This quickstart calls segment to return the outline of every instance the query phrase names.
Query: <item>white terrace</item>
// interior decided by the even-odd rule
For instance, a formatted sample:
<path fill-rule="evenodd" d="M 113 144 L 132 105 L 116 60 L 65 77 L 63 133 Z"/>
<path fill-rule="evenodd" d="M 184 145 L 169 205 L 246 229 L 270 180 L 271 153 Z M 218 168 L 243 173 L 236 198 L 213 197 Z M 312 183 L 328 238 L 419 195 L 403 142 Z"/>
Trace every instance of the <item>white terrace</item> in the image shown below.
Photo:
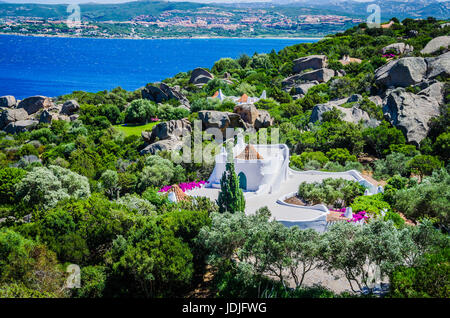
<path fill-rule="evenodd" d="M 367 188 L 366 194 L 376 194 L 381 190 L 365 179 L 355 170 L 343 172 L 297 171 L 289 169 L 289 148 L 285 145 L 244 145 L 242 138 L 238 138 L 238 142 L 233 151 L 235 171 L 239 178 L 241 188 L 243 189 L 246 202 L 245 214 L 253 214 L 260 208 L 266 206 L 270 209 L 273 218 L 287 226 L 297 225 L 301 228 L 313 228 L 320 231 L 326 230 L 327 222 L 327 215 L 329 211 L 324 205 L 308 206 L 302 206 L 285 203 L 285 199 L 296 194 L 299 186 L 302 182 L 319 182 L 326 178 L 341 178 L 358 182 Z M 187 194 L 193 196 L 203 196 L 215 201 L 218 197 L 220 189 L 220 178 L 225 170 L 226 158 L 226 153 L 224 149 L 216 158 L 216 165 L 207 186 L 189 191 Z"/>

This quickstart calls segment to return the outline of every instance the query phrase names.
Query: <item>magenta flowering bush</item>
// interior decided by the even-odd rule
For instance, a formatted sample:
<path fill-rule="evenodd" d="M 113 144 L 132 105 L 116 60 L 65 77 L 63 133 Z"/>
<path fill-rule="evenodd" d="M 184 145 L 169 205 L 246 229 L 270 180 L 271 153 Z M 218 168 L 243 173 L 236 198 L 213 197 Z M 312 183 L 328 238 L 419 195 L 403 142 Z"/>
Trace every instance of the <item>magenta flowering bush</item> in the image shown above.
<path fill-rule="evenodd" d="M 344 207 L 340 209 L 335 210 L 337 209 L 330 209 L 330 211 L 337 212 L 345 212 L 346 208 Z"/>
<path fill-rule="evenodd" d="M 387 58 L 392 58 L 396 56 L 396 55 L 391 53 L 389 54 L 383 54 L 382 57 Z"/>
<path fill-rule="evenodd" d="M 364 220 L 364 222 L 370 218 L 367 214 L 366 211 L 359 211 L 358 213 L 354 214 L 353 215 L 352 219 L 351 219 L 346 222 L 358 222 L 362 220 Z M 346 216 L 344 215 L 346 214 L 341 214 L 342 217 Z"/>
<path fill-rule="evenodd" d="M 179 183 L 178 185 L 184 193 L 185 192 L 188 190 L 191 190 L 196 188 L 200 188 L 204 185 L 210 182 L 202 180 L 201 180 L 199 181 L 195 181 L 184 183 Z M 158 192 L 166 192 L 171 189 L 171 186 L 169 185 L 165 185 L 167 186 L 163 186 Z"/>
<path fill-rule="evenodd" d="M 150 121 L 153 122 L 157 122 L 161 120 L 157 117 L 153 118 L 151 118 Z"/>

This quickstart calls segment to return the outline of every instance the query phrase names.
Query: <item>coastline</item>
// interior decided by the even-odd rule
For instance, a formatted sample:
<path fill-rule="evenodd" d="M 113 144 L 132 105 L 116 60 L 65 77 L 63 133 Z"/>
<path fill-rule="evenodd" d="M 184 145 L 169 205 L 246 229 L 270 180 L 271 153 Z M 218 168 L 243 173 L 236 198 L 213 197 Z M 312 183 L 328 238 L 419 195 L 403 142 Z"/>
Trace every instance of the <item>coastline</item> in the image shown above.
<path fill-rule="evenodd" d="M 26 37 L 33 37 L 56 38 L 62 38 L 85 39 L 94 39 L 117 40 L 165 40 L 188 39 L 196 40 L 207 39 L 255 39 L 278 40 L 316 40 L 318 41 L 326 37 L 288 37 L 284 36 L 276 37 L 266 37 L 262 36 L 250 37 L 233 37 L 211 36 L 197 36 L 191 37 L 187 36 L 167 37 L 154 37 L 150 38 L 132 37 L 88 37 L 84 36 L 62 35 L 34 34 L 8 33 L 0 32 L 0 35 L 6 35 Z"/>

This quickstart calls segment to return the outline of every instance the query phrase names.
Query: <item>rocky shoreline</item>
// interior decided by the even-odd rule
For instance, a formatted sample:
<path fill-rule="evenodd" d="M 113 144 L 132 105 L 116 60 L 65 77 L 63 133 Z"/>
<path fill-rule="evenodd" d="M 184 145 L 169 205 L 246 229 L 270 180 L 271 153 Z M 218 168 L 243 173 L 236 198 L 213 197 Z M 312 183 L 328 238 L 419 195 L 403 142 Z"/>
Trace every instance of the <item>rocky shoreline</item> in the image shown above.
<path fill-rule="evenodd" d="M 274 39 L 281 40 L 279 39 L 294 40 L 320 40 L 325 37 L 288 37 L 284 36 L 280 37 L 266 37 L 262 36 L 250 37 L 236 37 L 206 36 L 196 36 L 192 37 L 190 36 L 162 37 L 124 37 L 90 37 L 82 36 L 64 35 L 34 34 L 10 33 L 0 32 L 0 35 L 8 35 L 28 37 L 35 37 L 58 38 L 62 38 L 85 39 L 108 39 L 112 40 L 116 39 L 129 40 L 165 40 L 188 39 L 265 39 L 269 40 Z"/>

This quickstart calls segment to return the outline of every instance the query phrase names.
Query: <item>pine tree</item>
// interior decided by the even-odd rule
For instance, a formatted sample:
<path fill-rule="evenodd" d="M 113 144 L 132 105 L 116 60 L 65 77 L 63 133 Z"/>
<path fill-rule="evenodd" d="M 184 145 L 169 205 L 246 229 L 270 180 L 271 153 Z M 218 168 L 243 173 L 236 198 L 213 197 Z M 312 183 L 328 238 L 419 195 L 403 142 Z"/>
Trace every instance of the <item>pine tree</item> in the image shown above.
<path fill-rule="evenodd" d="M 244 212 L 245 208 L 245 200 L 242 191 L 239 186 L 239 181 L 235 171 L 233 162 L 228 162 L 226 165 L 226 170 L 223 174 L 220 182 L 221 184 L 221 190 L 218 197 L 217 203 L 219 207 L 219 212 L 221 213 L 228 212 L 233 213 L 239 211 Z"/>

